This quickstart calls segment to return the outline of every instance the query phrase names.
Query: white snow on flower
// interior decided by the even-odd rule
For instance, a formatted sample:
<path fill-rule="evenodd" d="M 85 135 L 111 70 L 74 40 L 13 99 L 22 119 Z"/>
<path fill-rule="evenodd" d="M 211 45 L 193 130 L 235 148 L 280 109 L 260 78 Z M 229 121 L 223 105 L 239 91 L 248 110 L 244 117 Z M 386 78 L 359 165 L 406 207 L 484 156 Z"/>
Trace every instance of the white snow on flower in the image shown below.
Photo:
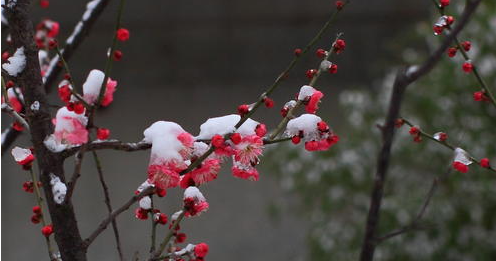
<path fill-rule="evenodd" d="M 297 102 L 295 100 L 291 100 L 286 103 L 285 104 L 283 107 L 286 109 L 290 109 L 294 107 L 295 106 Z"/>
<path fill-rule="evenodd" d="M 16 87 L 14 88 L 9 88 L 7 91 L 7 95 L 9 99 L 16 98 L 16 100 L 19 96 L 20 101 L 23 102 L 24 102 L 24 98 L 22 93 L 20 89 L 21 88 Z"/>
<path fill-rule="evenodd" d="M 60 178 L 54 175 L 55 174 L 50 174 L 50 179 L 51 177 L 50 183 L 52 187 L 52 191 L 54 199 L 54 200 L 57 204 L 61 204 L 64 200 L 66 195 L 67 189 L 66 185 L 62 182 L 61 182 Z"/>
<path fill-rule="evenodd" d="M 469 165 L 474 162 L 470 159 L 470 158 L 467 152 L 464 150 L 460 148 L 456 148 L 454 152 L 454 162 L 458 162 L 462 163 L 466 165 Z"/>
<path fill-rule="evenodd" d="M 215 135 L 224 135 L 228 133 L 233 133 L 235 130 L 235 125 L 240 121 L 241 117 L 236 114 L 233 114 L 225 116 L 210 118 L 200 126 L 200 131 L 199 135 L 195 138 L 198 140 L 207 139 L 211 139 Z M 249 118 L 235 131 L 243 136 L 254 135 L 256 127 L 259 123 Z"/>
<path fill-rule="evenodd" d="M 184 192 L 184 199 L 188 198 L 192 198 L 199 201 L 203 201 L 207 200 L 205 198 L 198 188 L 194 186 L 189 186 Z"/>
<path fill-rule="evenodd" d="M 172 255 L 174 257 L 179 257 L 183 256 L 187 254 L 191 254 L 194 253 L 194 249 L 196 245 L 192 244 L 188 244 L 187 246 L 178 251 L 173 252 Z"/>
<path fill-rule="evenodd" d="M 40 109 L 40 105 L 39 101 L 34 101 L 31 105 L 30 107 L 32 109 L 30 110 L 37 111 Z"/>
<path fill-rule="evenodd" d="M 434 134 L 433 137 L 435 139 L 439 141 L 441 140 L 441 135 L 444 133 L 442 132 L 438 132 Z"/>
<path fill-rule="evenodd" d="M 303 131 L 305 138 L 309 138 L 310 139 L 314 138 L 313 136 L 318 134 L 318 130 L 317 123 L 321 121 L 322 121 L 321 118 L 313 114 L 304 114 L 302 115 L 289 121 L 287 125 L 286 134 L 287 132 L 288 136 L 293 136 L 298 135 L 300 131 Z"/>
<path fill-rule="evenodd" d="M 55 135 L 51 134 L 46 137 L 44 141 L 44 145 L 51 151 L 55 153 L 61 152 L 62 151 L 69 147 L 68 146 L 67 144 L 63 144 L 57 139 L 56 139 Z"/>
<path fill-rule="evenodd" d="M 26 58 L 24 52 L 24 47 L 19 47 L 16 51 L 13 56 L 9 57 L 8 59 L 8 63 L 6 63 L 2 64 L 2 68 L 10 75 L 15 77 L 24 70 L 26 63 Z"/>
<path fill-rule="evenodd" d="M 181 210 L 176 212 L 171 216 L 171 222 L 173 222 L 178 219 L 178 217 L 184 212 Z"/>
<path fill-rule="evenodd" d="M 94 70 L 91 70 L 83 86 L 84 99 L 89 103 L 91 104 L 96 101 L 99 95 L 101 87 L 105 77 L 105 74 L 101 71 L 96 69 L 92 69 Z"/>
<path fill-rule="evenodd" d="M 25 149 L 15 146 L 11 151 L 11 153 L 14 158 L 16 162 L 20 162 L 24 160 L 33 153 L 29 149 Z"/>
<path fill-rule="evenodd" d="M 198 157 L 202 155 L 207 151 L 209 146 L 206 143 L 202 142 L 194 142 L 193 147 L 192 155 Z"/>
<path fill-rule="evenodd" d="M 161 159 L 174 160 L 182 161 L 183 159 L 179 152 L 184 149 L 184 145 L 177 138 L 178 135 L 185 132 L 185 131 L 181 126 L 176 123 L 168 121 L 158 121 L 154 123 L 144 131 L 144 142 L 152 143 L 152 147 L 151 151 L 152 157 L 157 157 Z"/>
<path fill-rule="evenodd" d="M 143 197 L 139 202 L 139 204 L 140 208 L 145 209 L 147 210 L 152 208 L 151 199 L 149 196 L 145 196 L 147 197 Z"/>
<path fill-rule="evenodd" d="M 327 60 L 323 60 L 320 65 L 320 69 L 323 71 L 327 71 L 332 64 L 333 63 Z"/>
<path fill-rule="evenodd" d="M 141 184 L 137 189 L 138 192 L 140 193 L 144 190 L 150 187 L 154 187 L 155 186 L 147 181 L 149 180 L 147 180 Z"/>
<path fill-rule="evenodd" d="M 449 18 L 445 15 L 443 16 L 441 16 L 437 21 L 435 24 L 436 26 L 440 26 L 443 27 L 447 25 L 447 18 Z"/>
<path fill-rule="evenodd" d="M 306 85 L 305 85 L 300 88 L 300 91 L 298 95 L 298 100 L 304 100 L 313 95 L 313 94 L 316 90 L 312 86 Z"/>
<path fill-rule="evenodd" d="M 76 112 L 70 111 L 64 106 L 57 111 L 56 117 L 56 121 L 55 132 L 59 132 L 64 131 L 70 132 L 74 131 L 74 126 L 73 121 L 76 120 L 80 122 L 83 126 L 87 126 L 88 118 L 82 114 L 78 114 L 74 113 Z"/>

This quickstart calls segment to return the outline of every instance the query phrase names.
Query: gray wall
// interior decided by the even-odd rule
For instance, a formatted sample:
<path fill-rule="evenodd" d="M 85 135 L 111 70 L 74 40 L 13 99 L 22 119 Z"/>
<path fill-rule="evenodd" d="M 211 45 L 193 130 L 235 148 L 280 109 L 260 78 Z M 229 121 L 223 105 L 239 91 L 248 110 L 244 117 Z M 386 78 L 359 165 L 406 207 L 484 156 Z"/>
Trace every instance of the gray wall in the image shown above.
<path fill-rule="evenodd" d="M 235 111 L 236 105 L 254 101 L 258 96 L 289 63 L 294 48 L 304 46 L 326 20 L 333 7 L 333 1 L 325 0 L 303 1 L 249 1 L 227 0 L 191 1 L 144 0 L 140 1 L 127 1 L 123 24 L 131 30 L 131 40 L 122 45 L 124 59 L 115 65 L 111 76 L 120 82 L 112 106 L 98 113 L 97 124 L 112 129 L 112 137 L 125 141 L 141 141 L 143 130 L 156 120 L 175 120 L 194 135 L 198 132 L 198 126 L 209 117 L 224 115 Z M 207 260 L 305 260 L 305 221 L 297 215 L 286 215 L 274 221 L 269 218 L 266 208 L 273 198 L 285 197 L 288 206 L 294 205 L 296 199 L 289 195 L 284 195 L 280 186 L 268 173 L 261 173 L 261 181 L 251 182 L 232 178 L 227 169 L 218 179 L 202 189 L 212 208 L 201 217 L 187 220 L 182 227 L 188 234 L 188 242 L 209 242 L 211 249 Z M 383 73 L 386 64 L 397 59 L 400 53 L 392 51 L 393 37 L 411 30 L 414 22 L 427 16 L 429 1 L 377 1 L 355 0 L 339 18 L 338 22 L 317 47 L 328 47 L 337 32 L 344 32 L 348 49 L 335 60 L 340 66 L 338 75 L 324 77 L 318 85 L 327 95 L 321 111 L 330 124 L 339 130 L 340 113 L 335 104 L 339 90 L 361 86 L 368 86 Z M 35 204 L 33 196 L 22 191 L 21 186 L 27 177 L 7 154 L 2 160 L 2 257 L 6 260 L 46 260 L 44 243 L 39 233 L 40 227 L 30 224 L 31 207 Z M 115 207 L 122 204 L 145 178 L 149 152 L 130 153 L 108 151 L 100 153 Z M 81 83 L 92 68 L 103 69 L 105 55 L 111 36 L 117 1 L 113 1 L 70 63 L 76 82 Z M 82 235 L 87 236 L 106 215 L 106 211 L 93 162 L 89 156 L 84 161 L 82 176 L 74 196 L 74 201 Z M 136 220 L 131 210 L 118 218 L 126 256 L 130 257 L 135 250 L 146 253 L 149 242 L 150 223 Z M 86 2 L 52 0 L 49 10 L 35 9 L 36 17 L 50 17 L 61 22 L 61 39 L 68 34 L 81 14 Z M 277 108 L 294 95 L 300 86 L 307 81 L 304 75 L 306 68 L 316 68 L 317 58 L 311 53 L 292 73 L 290 77 L 274 95 Z M 116 260 L 112 233 L 110 229 L 94 242 L 88 253 L 90 260 Z M 168 214 L 179 208 L 181 194 L 175 189 L 158 202 L 160 208 Z M 274 127 L 279 117 L 278 108 L 257 113 L 256 119 L 266 122 L 269 127 Z M 28 146 L 28 136 L 24 135 L 17 145 Z M 67 161 L 67 174 L 72 175 L 72 158 Z M 11 122 L 9 118 L 2 117 L 2 129 Z M 165 234 L 165 227 L 158 233 Z M 58 103 L 56 98 L 52 97 L 53 103 Z"/>

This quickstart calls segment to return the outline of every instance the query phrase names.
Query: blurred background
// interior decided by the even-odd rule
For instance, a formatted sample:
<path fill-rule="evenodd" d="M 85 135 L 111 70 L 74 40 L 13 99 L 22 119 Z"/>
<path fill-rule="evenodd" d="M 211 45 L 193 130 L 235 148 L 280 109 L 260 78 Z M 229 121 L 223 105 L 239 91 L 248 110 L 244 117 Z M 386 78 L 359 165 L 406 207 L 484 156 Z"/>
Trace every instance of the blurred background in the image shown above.
<path fill-rule="evenodd" d="M 266 152 L 259 169 L 261 175 L 258 183 L 232 178 L 227 165 L 217 180 L 202 189 L 210 204 L 209 212 L 181 224 L 189 243 L 207 242 L 210 246 L 209 260 L 356 260 L 359 253 L 380 137 L 375 125 L 383 119 L 395 68 L 399 65 L 420 62 L 439 43 L 440 37 L 433 36 L 431 28 L 438 16 L 430 1 L 355 0 L 338 16 L 338 21 L 293 71 L 274 94 L 275 109 L 263 108 L 252 117 L 273 129 L 280 119 L 279 108 L 307 82 L 305 70 L 317 67 L 319 60 L 314 54 L 317 48 L 328 49 L 337 32 L 343 32 L 347 44 L 346 51 L 332 59 L 340 67 L 336 75 L 323 75 L 317 85 L 326 95 L 319 113 L 341 137 L 341 141 L 328 152 L 308 153 L 299 146 L 287 145 L 272 146 Z M 318 31 L 334 9 L 334 1 L 253 1 L 221 0 L 199 1 L 127 1 L 122 24 L 131 31 L 131 40 L 121 45 L 123 60 L 115 64 L 111 76 L 119 82 L 112 105 L 98 112 L 97 125 L 111 129 L 113 138 L 125 141 L 140 141 L 145 128 L 157 120 L 174 120 L 195 136 L 206 118 L 234 113 L 239 104 L 253 102 L 291 61 L 294 48 L 304 47 Z M 473 165 L 468 174 L 454 173 L 443 181 L 425 218 L 429 229 L 396 237 L 377 247 L 377 260 L 496 260 L 496 189 L 493 175 Z M 446 131 L 454 144 L 459 144 L 479 158 L 486 157 L 496 160 L 494 110 L 472 100 L 472 92 L 477 90 L 475 79 L 461 72 L 461 58 L 450 59 L 446 57 L 433 72 L 409 89 L 402 114 L 429 132 Z M 380 229 L 384 233 L 406 224 L 414 217 L 434 177 L 445 172 L 452 156 L 451 152 L 428 142 L 414 144 L 405 129 L 401 130 L 393 151 L 393 163 L 386 189 Z M 34 198 L 20 189 L 27 176 L 6 152 L 2 158 L 2 257 L 6 260 L 48 260 L 38 226 L 31 224 L 30 219 Z M 115 208 L 123 204 L 146 177 L 149 152 L 101 151 L 100 156 Z M 489 86 L 495 86 L 496 3 L 486 0 L 460 38 L 472 40 L 473 48 L 470 52 Z M 91 69 L 103 69 L 107 50 L 111 41 L 118 1 L 112 1 L 69 63 L 76 83 L 82 84 Z M 86 237 L 107 214 L 93 160 L 86 156 L 74 198 L 74 203 L 82 236 Z M 52 0 L 47 10 L 33 4 L 33 23 L 47 17 L 61 24 L 60 42 L 67 37 L 83 13 L 86 2 Z M 143 258 L 148 251 L 150 222 L 136 220 L 131 209 L 117 218 L 124 250 L 128 260 L 138 250 Z M 110 227 L 93 244 L 88 253 L 89 260 L 118 260 Z M 164 213 L 173 213 L 180 207 L 181 191 L 174 189 L 155 203 Z M 453 0 L 448 12 L 456 16 L 461 10 L 463 0 Z M 23 135 L 15 145 L 29 146 L 29 135 Z M 68 177 L 73 173 L 73 158 L 66 160 Z M 2 131 L 12 122 L 6 115 L 2 117 Z M 61 105 L 55 93 L 51 92 L 51 103 Z M 164 235 L 167 228 L 161 227 L 158 235 Z"/>

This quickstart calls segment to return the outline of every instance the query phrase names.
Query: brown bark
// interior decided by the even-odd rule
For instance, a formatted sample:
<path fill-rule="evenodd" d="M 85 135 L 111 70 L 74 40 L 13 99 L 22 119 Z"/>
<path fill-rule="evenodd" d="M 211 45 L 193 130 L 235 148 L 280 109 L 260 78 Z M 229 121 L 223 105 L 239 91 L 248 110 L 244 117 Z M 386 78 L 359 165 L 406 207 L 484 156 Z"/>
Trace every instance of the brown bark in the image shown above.
<path fill-rule="evenodd" d="M 63 166 L 64 159 L 59 155 L 48 150 L 43 143 L 45 137 L 53 133 L 53 128 L 45 91 L 42 83 L 38 58 L 38 51 L 35 45 L 33 35 L 33 25 L 29 18 L 29 0 L 18 0 L 17 3 L 10 8 L 5 7 L 8 20 L 13 41 L 14 48 L 24 47 L 24 51 L 26 58 L 26 65 L 24 69 L 17 77 L 15 81 L 22 89 L 25 101 L 26 113 L 27 120 L 31 128 L 30 130 L 31 138 L 35 151 L 40 171 L 40 177 L 46 197 L 46 199 L 54 229 L 55 237 L 61 256 L 63 260 L 86 260 L 86 251 L 82 244 L 82 240 L 79 231 L 72 203 L 69 201 L 61 205 L 56 204 L 53 199 L 52 190 L 50 183 L 50 174 L 52 173 L 60 178 L 62 182 L 65 182 L 65 178 Z M 33 112 L 29 107 L 35 100 L 39 102 L 40 106 L 39 110 Z"/>

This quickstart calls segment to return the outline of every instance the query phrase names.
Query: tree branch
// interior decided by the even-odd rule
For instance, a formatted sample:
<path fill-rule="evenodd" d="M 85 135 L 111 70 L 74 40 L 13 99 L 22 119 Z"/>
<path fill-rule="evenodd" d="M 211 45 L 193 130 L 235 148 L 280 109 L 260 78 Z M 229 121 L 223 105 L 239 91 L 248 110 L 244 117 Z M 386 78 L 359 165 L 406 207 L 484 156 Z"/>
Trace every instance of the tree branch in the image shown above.
<path fill-rule="evenodd" d="M 96 166 L 100 182 L 104 193 L 105 203 L 107 207 L 109 214 L 111 214 L 113 210 L 112 207 L 109 194 L 108 187 L 104 178 L 103 171 L 100 160 L 96 152 L 92 151 L 93 156 Z M 121 247 L 119 232 L 116 221 L 115 219 L 112 219 L 112 226 L 116 243 L 116 247 L 121 261 L 124 260 L 124 259 Z"/>
<path fill-rule="evenodd" d="M 83 41 L 98 18 L 108 4 L 109 0 L 93 0 L 88 3 L 97 3 L 92 10 L 88 9 L 84 12 L 82 17 L 73 30 L 70 36 L 66 39 L 64 48 L 61 52 L 62 56 L 66 61 L 70 59 L 73 54 Z M 62 69 L 61 67 L 57 65 L 59 60 L 59 56 L 55 56 L 51 61 L 47 70 L 45 77 L 43 77 L 44 90 L 48 92 L 50 87 L 57 78 Z M 2 139 L 2 147 L 1 152 L 2 154 L 9 149 L 9 148 L 22 132 L 17 131 L 10 127 L 4 133 Z"/>
<path fill-rule="evenodd" d="M 444 52 L 453 41 L 458 33 L 463 29 L 468 22 L 471 16 L 479 4 L 481 0 L 468 1 L 463 13 L 458 22 L 451 32 L 446 37 L 436 51 L 430 55 L 428 59 L 419 66 L 413 66 L 407 69 L 398 70 L 393 86 L 392 95 L 390 100 L 389 107 L 384 126 L 382 130 L 382 138 L 383 140 L 382 147 L 378 155 L 377 166 L 372 190 L 369 210 L 367 218 L 365 232 L 360 257 L 360 261 L 369 261 L 373 260 L 376 244 L 375 240 L 379 221 L 379 217 L 383 194 L 383 190 L 390 161 L 391 148 L 395 132 L 395 121 L 398 117 L 405 90 L 410 84 L 431 71 L 438 62 Z"/>
<path fill-rule="evenodd" d="M 92 232 L 90 236 L 86 239 L 85 239 L 83 244 L 84 248 L 88 248 L 95 239 L 107 228 L 108 224 L 112 222 L 119 215 L 128 209 L 133 204 L 138 201 L 142 198 L 146 196 L 148 196 L 154 193 L 156 188 L 152 187 L 148 187 L 147 189 L 143 190 L 140 194 L 136 195 L 135 195 L 130 199 L 123 205 L 117 209 L 112 212 L 107 218 L 102 221 L 94 232 Z"/>
<path fill-rule="evenodd" d="M 408 225 L 394 231 L 388 233 L 376 239 L 376 245 L 390 238 L 421 228 L 421 226 L 419 223 L 423 217 L 430 203 L 432 198 L 437 190 L 440 180 L 442 177 L 436 176 L 433 180 L 430 188 L 423 202 L 422 206 L 418 212 L 414 220 Z M 444 176 L 447 177 L 451 172 L 451 167 L 449 167 Z"/>

